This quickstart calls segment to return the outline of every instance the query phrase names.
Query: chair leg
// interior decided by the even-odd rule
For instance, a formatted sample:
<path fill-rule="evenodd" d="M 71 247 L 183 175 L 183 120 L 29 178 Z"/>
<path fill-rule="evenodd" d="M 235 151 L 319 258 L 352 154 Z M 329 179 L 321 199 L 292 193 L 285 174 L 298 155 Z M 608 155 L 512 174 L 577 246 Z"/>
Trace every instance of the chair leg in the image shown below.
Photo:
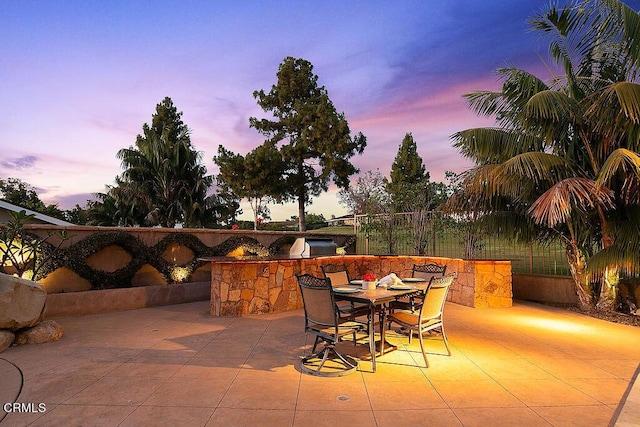
<path fill-rule="evenodd" d="M 380 335 L 381 339 L 380 340 L 380 356 L 384 355 L 385 348 L 384 348 L 386 341 L 386 337 L 385 320 L 383 315 L 381 313 L 381 317 L 380 330 L 381 330 Z"/>
<path fill-rule="evenodd" d="M 349 366 L 353 368 L 357 368 L 357 361 L 351 360 L 352 361 L 349 360 L 344 356 L 336 351 L 335 348 L 332 348 L 333 353 L 347 366 Z"/>
<path fill-rule="evenodd" d="M 317 344 L 319 343 L 320 339 L 320 337 L 316 335 L 313 347 L 311 353 L 315 353 L 316 351 Z"/>
<path fill-rule="evenodd" d="M 451 356 L 451 352 L 449 348 L 447 339 L 444 327 L 444 324 L 442 324 L 441 327 L 441 331 L 446 350 L 447 350 L 448 356 Z"/>
<path fill-rule="evenodd" d="M 319 372 L 324 365 L 328 358 L 329 353 L 333 348 L 334 347 L 330 344 L 327 344 L 323 352 L 323 356 L 317 370 Z"/>
<path fill-rule="evenodd" d="M 421 350 L 427 369 L 429 366 L 429 365 L 423 341 L 422 332 L 421 330 L 418 330 L 418 336 Z"/>
<path fill-rule="evenodd" d="M 306 357 L 301 360 L 300 365 L 301 370 L 312 375 L 330 377 L 343 376 L 351 373 L 357 370 L 358 362 L 349 356 L 344 356 L 337 352 L 333 343 L 326 342 L 326 344 L 324 348 L 318 352 Z M 327 360 L 339 361 L 343 364 L 343 369 L 331 368 L 328 370 L 322 370 Z M 320 360 L 320 363 L 310 362 L 315 360 Z"/>

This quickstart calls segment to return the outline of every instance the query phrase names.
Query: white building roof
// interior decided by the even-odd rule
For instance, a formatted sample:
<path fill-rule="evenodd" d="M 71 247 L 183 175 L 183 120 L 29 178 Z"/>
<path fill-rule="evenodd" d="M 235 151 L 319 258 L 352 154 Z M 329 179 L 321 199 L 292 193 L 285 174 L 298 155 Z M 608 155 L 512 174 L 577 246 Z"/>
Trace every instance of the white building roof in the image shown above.
<path fill-rule="evenodd" d="M 25 211 L 27 215 L 34 214 L 34 219 L 38 222 L 46 223 L 54 225 L 65 226 L 74 226 L 75 224 L 52 217 L 38 212 L 15 205 L 0 199 L 0 211 L 4 210 L 8 211 L 15 212 Z M 5 216 L 0 214 L 0 222 L 5 222 L 1 219 Z"/>

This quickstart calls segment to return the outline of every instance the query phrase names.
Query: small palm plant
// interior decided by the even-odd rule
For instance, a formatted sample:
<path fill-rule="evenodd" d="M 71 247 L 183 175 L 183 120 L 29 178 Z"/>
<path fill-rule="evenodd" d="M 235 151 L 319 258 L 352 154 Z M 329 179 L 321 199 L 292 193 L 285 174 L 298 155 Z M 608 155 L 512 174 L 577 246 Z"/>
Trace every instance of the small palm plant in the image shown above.
<path fill-rule="evenodd" d="M 38 280 L 45 276 L 55 256 L 62 245 L 69 237 L 66 230 L 62 230 L 48 233 L 46 237 L 41 237 L 26 231 L 24 225 L 36 215 L 27 213 L 22 210 L 18 212 L 11 212 L 9 221 L 4 226 L 0 226 L 0 268 L 6 273 L 30 280 Z M 54 246 L 48 242 L 53 236 L 57 237 L 58 243 Z"/>

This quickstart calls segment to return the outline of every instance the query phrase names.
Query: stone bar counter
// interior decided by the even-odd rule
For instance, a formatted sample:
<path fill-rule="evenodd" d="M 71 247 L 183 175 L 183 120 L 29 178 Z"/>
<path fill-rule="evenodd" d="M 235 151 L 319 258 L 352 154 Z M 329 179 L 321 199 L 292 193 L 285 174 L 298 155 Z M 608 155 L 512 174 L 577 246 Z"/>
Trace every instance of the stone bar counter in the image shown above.
<path fill-rule="evenodd" d="M 447 264 L 446 272 L 457 274 L 448 296 L 449 301 L 474 308 L 511 307 L 512 301 L 511 262 L 498 260 L 467 260 L 433 257 L 405 256 L 337 255 L 302 258 L 281 257 L 244 259 L 228 257 L 208 258 L 211 263 L 211 314 L 218 316 L 239 316 L 251 314 L 280 312 L 302 308 L 302 301 L 295 275 L 307 273 L 319 277 L 323 276 L 321 266 L 327 264 L 345 264 L 351 279 L 361 279 L 364 274 L 372 273 L 379 279 L 392 272 L 396 273 L 399 277 L 411 277 L 413 264 Z"/>

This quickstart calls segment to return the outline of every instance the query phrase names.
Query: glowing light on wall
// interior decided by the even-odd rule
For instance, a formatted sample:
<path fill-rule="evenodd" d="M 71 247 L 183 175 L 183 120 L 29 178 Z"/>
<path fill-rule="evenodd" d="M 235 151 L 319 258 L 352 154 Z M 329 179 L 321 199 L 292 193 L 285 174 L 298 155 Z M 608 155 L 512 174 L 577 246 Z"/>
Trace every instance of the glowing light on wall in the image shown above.
<path fill-rule="evenodd" d="M 183 267 L 179 267 L 175 266 L 171 271 L 171 279 L 176 283 L 182 283 L 186 281 L 189 277 L 191 272 L 189 268 Z"/>

